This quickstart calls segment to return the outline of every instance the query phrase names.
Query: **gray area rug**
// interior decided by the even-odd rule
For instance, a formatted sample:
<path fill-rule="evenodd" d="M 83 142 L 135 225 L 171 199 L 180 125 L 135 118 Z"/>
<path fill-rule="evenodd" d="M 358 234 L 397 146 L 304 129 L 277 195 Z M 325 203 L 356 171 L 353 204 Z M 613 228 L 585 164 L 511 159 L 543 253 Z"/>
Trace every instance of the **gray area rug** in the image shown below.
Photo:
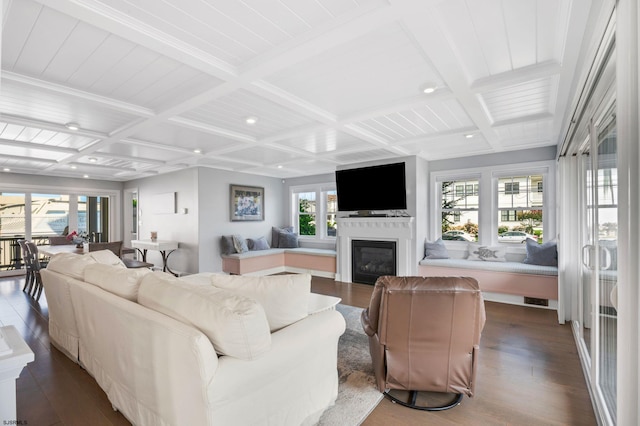
<path fill-rule="evenodd" d="M 362 329 L 360 321 L 360 316 L 363 309 L 340 304 L 336 308 L 346 319 L 346 332 L 339 338 L 338 353 L 338 364 L 339 384 L 338 395 L 335 405 L 327 409 L 317 425 L 326 426 L 353 426 L 361 424 L 382 399 L 383 395 L 375 388 L 375 380 L 369 351 L 368 338 Z"/>

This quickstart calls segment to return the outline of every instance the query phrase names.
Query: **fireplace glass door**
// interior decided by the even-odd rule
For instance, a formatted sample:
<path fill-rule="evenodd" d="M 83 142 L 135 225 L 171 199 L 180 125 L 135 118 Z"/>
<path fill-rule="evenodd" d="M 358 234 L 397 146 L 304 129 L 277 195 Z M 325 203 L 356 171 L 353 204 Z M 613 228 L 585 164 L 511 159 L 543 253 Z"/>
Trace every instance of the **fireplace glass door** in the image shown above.
<path fill-rule="evenodd" d="M 352 281 L 357 283 L 374 284 L 378 277 L 385 275 L 396 275 L 396 241 L 391 241 L 352 240 Z"/>

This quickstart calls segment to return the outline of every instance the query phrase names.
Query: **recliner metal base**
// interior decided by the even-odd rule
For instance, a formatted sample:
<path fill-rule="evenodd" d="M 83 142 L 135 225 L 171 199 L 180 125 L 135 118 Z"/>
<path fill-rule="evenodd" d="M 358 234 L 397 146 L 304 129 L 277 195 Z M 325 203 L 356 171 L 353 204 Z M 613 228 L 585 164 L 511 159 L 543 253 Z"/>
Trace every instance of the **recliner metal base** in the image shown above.
<path fill-rule="evenodd" d="M 410 402 L 405 402 L 391 395 L 387 389 L 383 394 L 383 395 L 390 399 L 393 403 L 397 403 L 406 407 L 419 410 L 428 411 L 442 411 L 450 409 L 460 404 L 463 398 L 463 394 L 454 394 L 455 396 L 454 400 L 444 405 L 435 407 L 428 407 L 420 406 L 416 405 L 416 402 L 418 391 L 410 391 Z"/>

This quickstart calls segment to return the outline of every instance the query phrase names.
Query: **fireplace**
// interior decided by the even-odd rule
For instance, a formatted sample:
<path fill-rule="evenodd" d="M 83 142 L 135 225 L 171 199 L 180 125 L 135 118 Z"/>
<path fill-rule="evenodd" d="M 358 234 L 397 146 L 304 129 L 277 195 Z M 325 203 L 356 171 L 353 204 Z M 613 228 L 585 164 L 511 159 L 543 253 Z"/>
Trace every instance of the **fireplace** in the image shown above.
<path fill-rule="evenodd" d="M 359 240 L 390 242 L 395 242 L 396 254 L 395 266 L 396 270 L 395 276 L 412 276 L 417 273 L 418 257 L 417 259 L 414 225 L 414 217 L 337 217 L 337 240 L 336 244 L 337 254 L 337 268 L 335 280 L 340 282 L 351 283 L 354 276 L 352 272 L 353 259 L 352 254 L 352 241 Z"/>
<path fill-rule="evenodd" d="M 396 275 L 396 241 L 352 240 L 352 282 L 369 284 L 374 285 L 378 277 L 385 275 Z"/>

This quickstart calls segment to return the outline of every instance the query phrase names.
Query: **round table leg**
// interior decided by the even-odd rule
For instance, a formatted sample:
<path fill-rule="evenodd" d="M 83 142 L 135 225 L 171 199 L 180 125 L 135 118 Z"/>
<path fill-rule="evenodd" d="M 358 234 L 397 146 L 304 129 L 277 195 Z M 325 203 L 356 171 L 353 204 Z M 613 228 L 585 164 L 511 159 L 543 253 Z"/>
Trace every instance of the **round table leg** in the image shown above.
<path fill-rule="evenodd" d="M 174 273 L 168 266 L 167 262 L 168 262 L 169 255 L 175 251 L 176 250 L 172 250 L 167 253 L 166 251 L 162 251 L 160 252 L 162 257 L 163 263 L 163 272 L 168 272 L 174 275 L 174 276 L 178 276 L 178 274 Z"/>

